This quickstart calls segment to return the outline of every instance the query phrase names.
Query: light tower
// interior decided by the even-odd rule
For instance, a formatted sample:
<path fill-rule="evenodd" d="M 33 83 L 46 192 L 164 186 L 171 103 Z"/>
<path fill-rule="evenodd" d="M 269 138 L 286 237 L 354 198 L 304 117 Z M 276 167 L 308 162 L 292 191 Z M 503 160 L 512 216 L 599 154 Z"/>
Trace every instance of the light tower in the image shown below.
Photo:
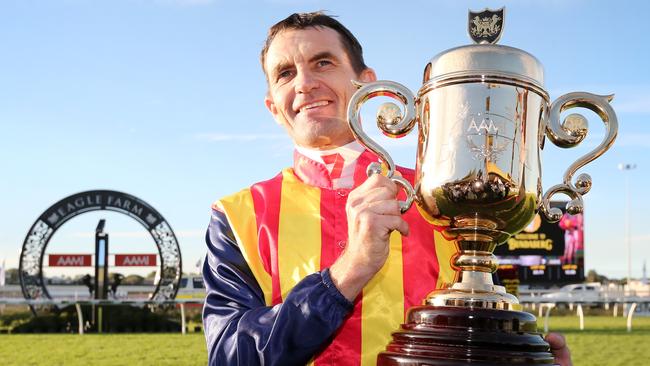
<path fill-rule="evenodd" d="M 627 250 L 627 279 L 628 289 L 631 279 L 631 251 L 630 228 L 630 199 L 629 178 L 629 174 L 625 174 L 625 193 L 626 197 L 625 220 L 625 238 Z M 622 163 L 618 165 L 618 169 L 624 172 L 628 172 L 636 168 L 636 164 Z"/>

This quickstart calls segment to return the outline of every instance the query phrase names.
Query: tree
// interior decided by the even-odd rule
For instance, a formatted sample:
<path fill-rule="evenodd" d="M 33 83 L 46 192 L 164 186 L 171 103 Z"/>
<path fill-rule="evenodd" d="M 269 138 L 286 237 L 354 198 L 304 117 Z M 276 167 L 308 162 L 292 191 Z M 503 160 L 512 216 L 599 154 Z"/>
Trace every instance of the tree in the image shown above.
<path fill-rule="evenodd" d="M 132 274 L 127 276 L 122 280 L 122 284 L 125 285 L 142 285 L 144 281 L 144 277 L 141 276 L 136 274 Z"/>
<path fill-rule="evenodd" d="M 588 271 L 586 278 L 587 283 L 588 282 L 595 282 L 604 283 L 608 282 L 608 278 L 607 277 L 603 275 L 599 275 L 595 270 L 592 269 Z"/>
<path fill-rule="evenodd" d="M 17 268 L 10 268 L 5 270 L 5 281 L 7 285 L 15 285 L 19 284 L 19 273 Z"/>

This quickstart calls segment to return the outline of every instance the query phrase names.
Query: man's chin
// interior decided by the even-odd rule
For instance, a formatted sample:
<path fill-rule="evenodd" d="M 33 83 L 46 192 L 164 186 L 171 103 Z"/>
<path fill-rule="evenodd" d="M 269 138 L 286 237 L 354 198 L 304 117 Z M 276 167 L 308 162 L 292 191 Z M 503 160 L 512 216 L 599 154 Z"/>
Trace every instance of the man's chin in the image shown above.
<path fill-rule="evenodd" d="M 332 123 L 335 119 L 329 116 L 323 115 L 324 116 L 318 115 L 308 115 L 310 116 L 304 115 L 306 116 L 300 116 L 303 117 L 299 119 L 297 118 L 296 117 L 297 122 L 298 122 L 307 126 L 322 125 L 324 125 Z"/>
<path fill-rule="evenodd" d="M 294 143 L 302 147 L 321 150 L 326 150 L 345 145 L 355 139 L 351 134 L 345 133 L 331 134 L 331 130 L 330 133 L 315 134 L 311 134 L 299 136 L 295 135 L 293 137 Z"/>

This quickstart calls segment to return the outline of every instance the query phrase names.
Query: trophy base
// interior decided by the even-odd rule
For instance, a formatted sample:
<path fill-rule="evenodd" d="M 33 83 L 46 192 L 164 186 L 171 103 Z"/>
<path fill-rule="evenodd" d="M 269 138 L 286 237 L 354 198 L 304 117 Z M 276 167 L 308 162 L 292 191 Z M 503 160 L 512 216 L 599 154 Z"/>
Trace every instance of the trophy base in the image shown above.
<path fill-rule="evenodd" d="M 519 365 L 553 365 L 554 359 L 549 345 L 537 331 L 536 319 L 532 314 L 516 311 L 446 306 L 434 306 L 424 305 L 409 309 L 406 322 L 399 330 L 393 333 L 393 339 L 384 352 L 378 354 L 377 366 L 445 366 L 470 364 L 476 366 Z"/>
<path fill-rule="evenodd" d="M 491 273 L 472 271 L 462 271 L 462 281 L 454 283 L 451 288 L 435 290 L 427 296 L 423 304 L 438 307 L 451 307 L 514 310 L 519 303 L 516 297 L 506 292 L 505 287 L 492 284 Z"/>

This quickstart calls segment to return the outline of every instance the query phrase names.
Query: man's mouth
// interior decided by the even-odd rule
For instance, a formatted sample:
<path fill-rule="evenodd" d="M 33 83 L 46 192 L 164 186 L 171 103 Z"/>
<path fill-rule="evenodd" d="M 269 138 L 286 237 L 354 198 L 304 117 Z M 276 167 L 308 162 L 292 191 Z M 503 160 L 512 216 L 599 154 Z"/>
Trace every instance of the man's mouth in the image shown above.
<path fill-rule="evenodd" d="M 299 108 L 299 112 L 304 112 L 308 110 L 324 106 L 330 104 L 330 101 L 325 100 L 323 101 L 319 101 L 311 103 L 304 105 Z"/>

